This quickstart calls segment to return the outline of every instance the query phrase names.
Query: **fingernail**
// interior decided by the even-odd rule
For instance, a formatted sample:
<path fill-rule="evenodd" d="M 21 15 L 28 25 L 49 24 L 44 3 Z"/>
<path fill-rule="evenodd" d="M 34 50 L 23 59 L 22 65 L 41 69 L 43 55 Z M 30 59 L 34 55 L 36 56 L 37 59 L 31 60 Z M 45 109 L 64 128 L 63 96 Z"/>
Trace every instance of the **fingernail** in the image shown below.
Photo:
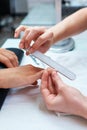
<path fill-rule="evenodd" d="M 26 55 L 32 54 L 29 52 L 31 51 L 27 49 L 26 51 Z"/>

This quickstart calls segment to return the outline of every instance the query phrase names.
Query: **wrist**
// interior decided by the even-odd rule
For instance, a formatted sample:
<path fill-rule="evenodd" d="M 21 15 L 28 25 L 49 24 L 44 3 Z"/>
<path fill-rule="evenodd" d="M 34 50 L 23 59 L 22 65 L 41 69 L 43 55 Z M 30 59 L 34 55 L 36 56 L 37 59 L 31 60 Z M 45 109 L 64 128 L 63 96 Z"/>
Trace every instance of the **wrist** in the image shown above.
<path fill-rule="evenodd" d="M 87 97 L 83 96 L 80 101 L 80 98 L 79 100 L 75 106 L 76 106 L 76 109 L 72 109 L 74 110 L 73 114 L 84 118 L 87 119 Z"/>
<path fill-rule="evenodd" d="M 84 101 L 82 105 L 83 109 L 82 114 L 82 118 L 83 116 L 86 120 L 87 118 L 87 96 L 86 98 L 85 96 Z"/>
<path fill-rule="evenodd" d="M 50 31 L 53 32 L 53 44 L 55 44 L 55 43 L 64 39 L 67 37 L 66 29 L 65 26 L 62 26 L 62 22 L 61 22 L 50 28 Z"/>
<path fill-rule="evenodd" d="M 48 31 L 52 32 L 53 36 L 52 44 L 54 44 L 59 40 L 57 35 L 58 31 L 56 26 L 58 25 L 56 25 L 50 28 L 49 29 Z"/>

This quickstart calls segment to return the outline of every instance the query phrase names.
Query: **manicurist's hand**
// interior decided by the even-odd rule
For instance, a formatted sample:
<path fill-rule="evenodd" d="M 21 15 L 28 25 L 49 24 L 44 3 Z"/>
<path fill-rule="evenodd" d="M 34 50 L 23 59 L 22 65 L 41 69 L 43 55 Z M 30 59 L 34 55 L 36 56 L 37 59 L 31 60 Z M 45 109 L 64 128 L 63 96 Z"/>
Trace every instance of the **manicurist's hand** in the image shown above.
<path fill-rule="evenodd" d="M 18 66 L 18 59 L 14 52 L 7 50 L 3 48 L 0 48 L 0 62 L 4 64 L 9 68 L 15 67 Z"/>
<path fill-rule="evenodd" d="M 17 38 L 23 30 L 24 33 L 23 36 L 21 39 L 20 44 L 19 42 L 19 47 L 23 49 L 27 49 L 27 55 L 30 53 L 32 53 L 37 50 L 41 51 L 43 53 L 47 51 L 50 47 L 52 45 L 53 39 L 53 33 L 44 27 L 34 27 L 24 26 L 22 25 L 18 27 L 15 31 L 14 37 L 15 37 Z M 31 44 L 32 40 L 34 44 L 31 46 Z"/>
<path fill-rule="evenodd" d="M 45 70 L 42 76 L 41 88 L 41 92 L 48 110 L 50 110 L 58 112 L 62 112 L 75 115 L 81 116 L 85 118 L 87 118 L 87 99 L 86 97 L 82 95 L 80 91 L 72 87 L 65 84 L 61 79 L 55 70 L 51 69 L 47 69 L 49 70 Z"/>

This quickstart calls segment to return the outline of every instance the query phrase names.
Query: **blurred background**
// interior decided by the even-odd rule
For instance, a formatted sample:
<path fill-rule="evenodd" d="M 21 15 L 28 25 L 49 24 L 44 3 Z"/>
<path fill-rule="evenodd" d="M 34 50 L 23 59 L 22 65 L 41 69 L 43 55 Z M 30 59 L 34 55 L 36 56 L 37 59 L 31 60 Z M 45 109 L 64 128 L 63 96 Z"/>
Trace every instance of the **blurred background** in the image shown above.
<path fill-rule="evenodd" d="M 0 0 L 0 46 L 9 38 L 13 38 L 14 31 L 16 27 L 22 24 L 24 25 L 35 26 L 45 26 L 49 27 L 52 26 L 69 15 L 81 8 L 85 7 L 87 4 L 87 0 Z"/>

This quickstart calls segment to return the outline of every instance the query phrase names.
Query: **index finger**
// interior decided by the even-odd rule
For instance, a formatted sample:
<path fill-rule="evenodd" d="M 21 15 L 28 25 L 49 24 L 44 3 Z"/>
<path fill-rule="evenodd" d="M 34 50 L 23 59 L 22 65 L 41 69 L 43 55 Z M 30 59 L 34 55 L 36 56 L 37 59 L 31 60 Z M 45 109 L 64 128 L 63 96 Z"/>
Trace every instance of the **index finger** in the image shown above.
<path fill-rule="evenodd" d="M 48 85 L 49 87 L 49 82 L 48 81 L 49 75 L 47 71 L 45 70 L 42 76 L 41 85 L 41 92 L 45 101 L 46 105 L 49 105 L 54 98 L 55 96 L 55 94 L 50 91 Z"/>
<path fill-rule="evenodd" d="M 45 70 L 43 73 L 41 80 L 41 90 L 42 94 L 44 97 L 48 97 L 49 94 L 50 96 L 50 92 L 48 88 L 48 72 Z"/>
<path fill-rule="evenodd" d="M 20 34 L 20 32 L 25 31 L 25 28 L 26 30 L 27 26 L 20 25 L 22 26 L 20 26 L 15 30 L 14 37 L 17 38 Z"/>
<path fill-rule="evenodd" d="M 50 46 L 51 42 L 50 43 L 48 42 L 49 44 L 50 45 L 46 44 L 47 41 L 52 41 L 51 40 L 53 36 L 53 33 L 49 31 L 47 32 L 42 33 L 40 36 L 39 36 L 31 47 L 29 51 L 29 53 L 33 53 L 35 50 L 39 50 L 39 49 L 42 45 L 42 48 L 46 47 L 45 48 L 47 47 L 47 49 L 49 45 Z"/>

